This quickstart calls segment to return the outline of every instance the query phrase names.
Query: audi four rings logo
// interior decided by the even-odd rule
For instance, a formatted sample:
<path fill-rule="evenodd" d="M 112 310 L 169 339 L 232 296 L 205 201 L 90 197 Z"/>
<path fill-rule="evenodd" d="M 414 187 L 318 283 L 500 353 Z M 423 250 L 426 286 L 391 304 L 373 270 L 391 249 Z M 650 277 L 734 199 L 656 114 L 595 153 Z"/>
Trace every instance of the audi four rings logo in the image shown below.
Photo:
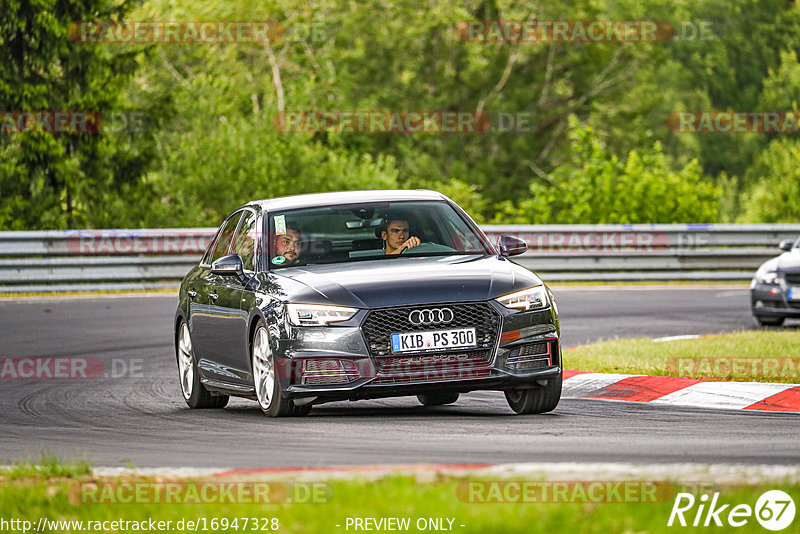
<path fill-rule="evenodd" d="M 450 323 L 454 318 L 454 312 L 449 308 L 414 310 L 410 312 L 408 319 L 410 323 L 414 325 L 431 324 L 443 324 Z"/>

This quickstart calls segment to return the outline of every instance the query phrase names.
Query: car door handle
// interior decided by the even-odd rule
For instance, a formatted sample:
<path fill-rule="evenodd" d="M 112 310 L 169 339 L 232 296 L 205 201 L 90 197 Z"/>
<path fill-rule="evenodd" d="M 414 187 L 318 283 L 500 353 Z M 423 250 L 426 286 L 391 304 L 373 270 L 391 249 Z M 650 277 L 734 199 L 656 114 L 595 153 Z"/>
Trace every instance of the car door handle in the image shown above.
<path fill-rule="evenodd" d="M 193 299 L 196 297 L 197 293 L 195 290 L 190 290 L 187 292 L 190 298 Z"/>
<path fill-rule="evenodd" d="M 214 293 L 210 293 L 209 296 L 212 301 L 216 301 L 218 298 L 218 294 Z"/>

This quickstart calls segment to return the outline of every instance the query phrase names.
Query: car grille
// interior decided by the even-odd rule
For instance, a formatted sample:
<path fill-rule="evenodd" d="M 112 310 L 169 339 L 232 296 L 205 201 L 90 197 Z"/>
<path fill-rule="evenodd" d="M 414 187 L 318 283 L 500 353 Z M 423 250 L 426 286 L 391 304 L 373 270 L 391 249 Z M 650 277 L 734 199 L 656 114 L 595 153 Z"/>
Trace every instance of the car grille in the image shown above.
<path fill-rule="evenodd" d="M 440 353 L 418 356 L 395 356 L 376 358 L 377 373 L 384 374 L 410 373 L 423 372 L 430 370 L 442 370 L 469 369 L 489 365 L 491 358 L 491 350 L 485 350 L 461 353 Z"/>
<path fill-rule="evenodd" d="M 380 356 L 391 355 L 391 334 L 398 333 L 439 330 L 446 328 L 458 328 L 475 327 L 476 333 L 477 349 L 490 349 L 494 347 L 500 327 L 500 315 L 490 304 L 483 302 L 464 304 L 434 304 L 422 306 L 418 305 L 398 308 L 370 311 L 362 325 L 362 330 L 366 339 L 370 354 L 374 356 Z M 422 310 L 443 307 L 450 308 L 454 313 L 454 320 L 445 325 L 414 325 L 409 322 L 408 317 L 411 311 L 417 309 Z"/>
<path fill-rule="evenodd" d="M 545 342 L 539 342 L 522 345 L 511 350 L 506 358 L 506 367 L 515 370 L 531 370 L 549 367 L 558 364 L 553 355 L 556 348 L 555 343 Z"/>
<path fill-rule="evenodd" d="M 450 371 L 438 373 L 430 373 L 424 376 L 402 376 L 380 377 L 371 383 L 375 384 L 386 384 L 390 383 L 394 384 L 430 381 L 455 380 L 466 380 L 490 377 L 491 369 L 476 369 L 474 370 L 464 370 Z"/>
<path fill-rule="evenodd" d="M 441 353 L 413 356 L 392 356 L 375 358 L 378 374 L 374 383 L 395 383 L 420 382 L 442 380 L 458 380 L 488 377 L 491 372 L 490 361 L 491 363 L 492 350 L 475 351 L 456 353 Z"/>
<path fill-rule="evenodd" d="M 355 362 L 349 360 L 325 359 L 306 359 L 302 361 L 301 374 L 301 384 L 306 385 L 344 384 L 357 380 L 360 376 Z"/>
<path fill-rule="evenodd" d="M 800 285 L 800 272 L 789 272 L 784 274 L 787 284 L 798 285 Z"/>

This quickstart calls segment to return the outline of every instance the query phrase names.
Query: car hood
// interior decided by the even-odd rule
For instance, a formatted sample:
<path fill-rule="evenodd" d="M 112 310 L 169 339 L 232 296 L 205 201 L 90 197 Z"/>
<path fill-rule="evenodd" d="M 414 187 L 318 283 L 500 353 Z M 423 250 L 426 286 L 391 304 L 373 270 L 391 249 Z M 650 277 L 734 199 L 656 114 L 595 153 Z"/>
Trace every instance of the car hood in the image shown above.
<path fill-rule="evenodd" d="M 786 252 L 776 257 L 769 260 L 762 264 L 761 268 L 768 271 L 800 271 L 800 252 L 791 251 L 793 252 Z"/>
<path fill-rule="evenodd" d="M 287 297 L 295 302 L 326 303 L 363 308 L 372 308 L 443 302 L 479 301 L 486 300 L 542 283 L 536 275 L 504 258 L 460 255 L 444 257 L 406 257 L 364 261 L 341 264 L 313 265 L 283 269 L 276 272 Z"/>
<path fill-rule="evenodd" d="M 790 252 L 787 252 L 776 258 L 777 262 L 776 263 L 777 268 L 781 271 L 796 271 L 800 270 L 800 251 L 794 251 Z"/>

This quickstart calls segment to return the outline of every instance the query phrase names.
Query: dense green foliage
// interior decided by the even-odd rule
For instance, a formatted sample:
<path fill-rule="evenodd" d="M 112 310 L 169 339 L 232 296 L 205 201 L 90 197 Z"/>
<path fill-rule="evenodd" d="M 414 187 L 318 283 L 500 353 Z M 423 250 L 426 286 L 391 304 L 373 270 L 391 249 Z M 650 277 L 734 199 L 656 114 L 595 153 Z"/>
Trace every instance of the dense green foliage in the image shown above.
<path fill-rule="evenodd" d="M 716 219 L 721 191 L 703 178 L 699 163 L 695 159 L 676 171 L 672 171 L 658 141 L 654 146 L 641 151 L 631 150 L 624 161 L 609 153 L 589 127 L 581 127 L 573 117 L 570 122 L 570 141 L 565 162 L 557 167 L 550 176 L 530 185 L 530 196 L 519 202 L 517 207 L 508 202 L 496 217 L 496 223 L 547 224 L 553 221 L 569 224 L 656 222 L 667 223 Z"/>
<path fill-rule="evenodd" d="M 196 2 L 188 0 L 148 0 L 134 7 L 110 1 L 0 0 L 0 110 L 80 109 L 145 112 L 152 120 L 143 132 L 89 134 L 0 134 L 0 229 L 212 225 L 238 204 L 253 198 L 326 190 L 424 187 L 444 191 L 481 220 L 501 223 L 790 222 L 798 220 L 798 142 L 791 135 L 674 133 L 666 120 L 676 110 L 797 110 L 800 88 L 800 6 L 788 0 L 647 0 L 592 0 L 544 2 L 473 1 L 461 4 L 408 0 L 349 2 L 343 0 Z M 283 133 L 275 126 L 281 110 L 422 110 L 481 111 L 493 118 L 490 132 L 465 134 Z M 147 44 L 73 43 L 66 30 L 73 20 L 281 21 L 287 37 L 268 43 Z M 472 20 L 522 20 L 534 17 L 540 20 L 669 20 L 678 32 L 667 42 L 468 42 L 458 24 Z M 500 129 L 500 115 L 515 118 L 515 128 Z"/>
<path fill-rule="evenodd" d="M 68 22 L 79 20 L 103 20 L 120 16 L 128 7 L 109 1 L 77 2 L 61 0 L 0 0 L 0 111 L 88 111 L 104 113 L 125 109 L 128 103 L 120 98 L 125 85 L 138 66 L 131 51 L 112 53 L 105 47 L 73 45 L 68 36 Z M 125 186 L 142 180 L 146 165 L 156 156 L 145 138 L 127 139 L 95 134 L 1 133 L 0 138 L 0 228 L 15 229 L 78 227 L 93 224 L 92 213 L 105 210 L 103 198 L 108 195 L 117 196 Z"/>
<path fill-rule="evenodd" d="M 788 223 L 797 222 L 800 218 L 800 142 L 792 139 L 777 139 L 770 144 L 767 149 L 760 153 L 756 161 L 748 170 L 747 179 L 753 184 L 745 194 L 745 220 L 775 223 Z"/>

